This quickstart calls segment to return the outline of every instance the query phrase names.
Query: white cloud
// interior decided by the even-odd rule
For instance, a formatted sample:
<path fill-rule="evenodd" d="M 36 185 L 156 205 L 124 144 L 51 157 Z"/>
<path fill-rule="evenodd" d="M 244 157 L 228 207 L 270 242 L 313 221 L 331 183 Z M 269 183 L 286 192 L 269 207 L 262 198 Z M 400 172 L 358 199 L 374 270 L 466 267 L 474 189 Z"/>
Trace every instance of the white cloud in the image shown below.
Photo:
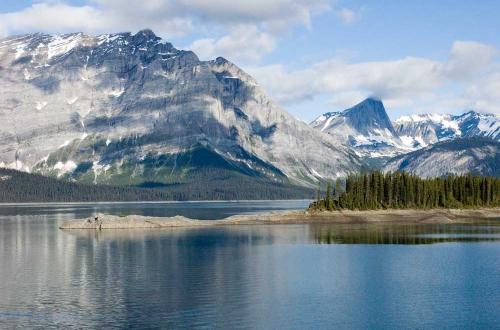
<path fill-rule="evenodd" d="M 450 58 L 446 66 L 447 73 L 453 78 L 460 79 L 465 79 L 467 80 L 484 73 L 491 65 L 495 55 L 496 51 L 494 47 L 476 42 L 466 41 L 455 41 L 452 47 Z"/>
<path fill-rule="evenodd" d="M 232 24 L 264 24 L 273 27 L 279 27 L 293 25 L 297 24 L 306 25 L 310 24 L 312 14 L 329 9 L 331 1 L 325 0 L 241 0 L 237 1 L 231 0 L 180 0 L 175 2 L 179 9 L 207 20 L 219 23 Z"/>
<path fill-rule="evenodd" d="M 316 67 L 309 68 L 292 72 L 287 71 L 283 65 L 278 64 L 259 67 L 249 67 L 247 68 L 250 74 L 254 76 L 260 84 L 264 86 L 266 90 L 270 92 L 277 101 L 284 104 L 290 104 L 312 99 L 323 92 L 314 77 L 316 73 Z"/>
<path fill-rule="evenodd" d="M 20 11 L 0 14 L 0 36 L 4 35 L 31 32 L 63 33 L 70 32 L 82 32 L 91 34 L 121 32 L 129 31 L 134 32 L 146 28 L 150 28 L 159 35 L 169 40 L 175 37 L 190 36 L 191 40 L 195 39 L 190 46 L 193 50 L 199 51 L 202 57 L 224 56 L 236 61 L 257 61 L 264 55 L 273 51 L 280 37 L 292 28 L 297 26 L 310 27 L 313 15 L 329 10 L 335 0 L 209 0 L 143 0 L 136 4 L 121 0 L 85 0 L 82 5 L 71 4 L 67 1 L 41 0 Z"/>
<path fill-rule="evenodd" d="M 0 30 L 7 34 L 41 31 L 56 33 L 73 32 L 78 31 L 91 33 L 100 32 L 133 31 L 149 27 L 165 37 L 170 37 L 192 32 L 195 28 L 209 30 L 222 26 L 230 31 L 233 26 L 248 25 L 254 25 L 263 31 L 274 32 L 280 30 L 285 30 L 294 25 L 309 25 L 313 14 L 329 9 L 331 0 L 235 0 L 149 0 L 141 1 L 137 5 L 121 0 L 86 0 L 83 5 L 72 5 L 64 1 L 39 1 L 20 11 L 0 14 Z"/>
<path fill-rule="evenodd" d="M 282 65 L 273 65 L 260 68 L 252 68 L 251 72 L 267 87 L 272 91 L 276 91 L 277 97 L 283 102 L 295 102 L 312 97 L 317 94 L 326 93 L 357 92 L 376 96 L 384 99 L 396 95 L 412 95 L 425 92 L 429 89 L 437 87 L 441 83 L 442 77 L 440 73 L 442 64 L 431 60 L 416 58 L 406 58 L 401 60 L 381 62 L 369 62 L 350 64 L 334 59 L 318 63 L 309 68 L 291 72 L 287 72 Z"/>
<path fill-rule="evenodd" d="M 37 30 L 42 26 L 42 30 L 50 30 L 54 29 L 63 30 L 72 30 L 76 28 L 81 28 L 83 24 L 85 30 L 101 23 L 99 23 L 102 18 L 100 12 L 94 8 L 88 6 L 76 7 L 70 6 L 63 4 L 57 4 L 37 3 L 21 11 L 17 12 L 0 14 L 0 27 L 8 33 Z"/>
<path fill-rule="evenodd" d="M 189 11 L 206 24 L 208 23 L 214 26 L 230 27 L 217 37 L 199 38 L 186 47 L 193 50 L 202 58 L 206 59 L 218 56 L 226 57 L 237 63 L 246 63 L 259 61 L 265 55 L 272 52 L 276 47 L 280 37 L 291 28 L 298 25 L 307 27 L 311 27 L 311 16 L 330 9 L 331 0 L 276 0 L 272 1 L 264 0 L 239 1 L 229 0 L 215 0 L 211 1 L 201 0 L 184 0 L 180 2 L 187 6 L 189 3 Z"/>
<path fill-rule="evenodd" d="M 237 27 L 229 34 L 218 39 L 210 38 L 199 39 L 193 42 L 188 48 L 194 51 L 201 59 L 210 59 L 219 56 L 224 56 L 234 61 L 240 62 L 251 61 L 249 62 L 257 61 L 264 55 L 273 51 L 276 46 L 276 41 L 275 37 L 268 33 L 260 31 L 254 25 L 247 26 L 243 25 Z"/>
<path fill-rule="evenodd" d="M 489 112 L 500 114 L 500 67 L 497 66 L 495 71 L 467 87 L 463 96 L 469 100 L 470 100 L 470 108 L 479 109 Z"/>
<path fill-rule="evenodd" d="M 130 7 L 124 6 L 120 9 L 112 7 L 99 7 L 87 5 L 81 6 L 74 6 L 57 2 L 44 2 L 35 4 L 20 11 L 0 14 L 0 29 L 9 34 L 39 31 L 53 33 L 75 32 L 98 33 L 104 33 L 130 31 L 136 31 L 148 27 L 155 29 L 161 34 L 172 36 L 182 35 L 192 30 L 192 22 L 188 19 L 180 17 L 162 17 L 160 13 L 154 13 L 151 6 L 143 8 L 139 5 L 133 12 Z M 139 11 L 144 11 L 139 15 Z"/>
<path fill-rule="evenodd" d="M 344 24 L 350 24 L 354 22 L 356 18 L 356 14 L 353 10 L 346 8 L 341 8 L 341 9 L 337 11 L 337 16 L 339 16 L 339 17 Z"/>
<path fill-rule="evenodd" d="M 480 111 L 500 113 L 500 64 L 495 56 L 499 53 L 491 46 L 473 42 L 454 42 L 448 61 L 438 61 L 424 58 L 408 57 L 399 60 L 355 63 L 347 63 L 336 58 L 317 63 L 301 70 L 287 71 L 283 65 L 272 65 L 250 68 L 250 71 L 278 102 L 288 105 L 300 103 L 321 96 L 330 97 L 330 106 L 342 109 L 352 105 L 364 98 L 374 96 L 381 98 L 387 106 L 411 111 L 454 112 L 469 108 Z"/>

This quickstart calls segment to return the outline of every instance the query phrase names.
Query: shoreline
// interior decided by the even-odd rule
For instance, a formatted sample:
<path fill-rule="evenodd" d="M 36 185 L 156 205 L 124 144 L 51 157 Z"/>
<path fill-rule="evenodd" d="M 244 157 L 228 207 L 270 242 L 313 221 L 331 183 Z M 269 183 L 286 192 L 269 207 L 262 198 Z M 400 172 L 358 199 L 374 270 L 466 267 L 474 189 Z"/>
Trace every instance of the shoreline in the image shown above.
<path fill-rule="evenodd" d="M 93 205 L 108 204 L 178 204 L 187 203 L 185 204 L 194 203 L 230 203 L 253 202 L 292 202 L 303 201 L 312 202 L 312 199 L 246 199 L 241 200 L 192 200 L 180 201 L 176 200 L 156 201 L 100 201 L 92 202 L 94 201 L 71 202 L 4 202 L 0 202 L 0 207 L 5 206 L 12 206 L 47 205 L 59 205 L 63 204 L 74 205 L 85 205 L 89 204 Z"/>
<path fill-rule="evenodd" d="M 500 220 L 500 208 L 481 208 L 479 209 L 431 209 L 427 210 L 413 209 L 399 209 L 356 211 L 351 210 L 335 211 L 310 211 L 306 210 L 292 211 L 281 211 L 261 213 L 246 215 L 235 215 L 219 220 L 201 220 L 187 218 L 183 216 L 165 217 L 154 217 L 135 215 L 129 215 L 124 217 L 106 214 L 98 214 L 96 218 L 76 219 L 63 222 L 59 228 L 64 230 L 85 229 L 89 230 L 120 229 L 166 228 L 179 227 L 202 227 L 246 225 L 301 224 L 327 224 L 382 223 L 429 223 L 440 224 L 463 223 L 479 220 Z"/>

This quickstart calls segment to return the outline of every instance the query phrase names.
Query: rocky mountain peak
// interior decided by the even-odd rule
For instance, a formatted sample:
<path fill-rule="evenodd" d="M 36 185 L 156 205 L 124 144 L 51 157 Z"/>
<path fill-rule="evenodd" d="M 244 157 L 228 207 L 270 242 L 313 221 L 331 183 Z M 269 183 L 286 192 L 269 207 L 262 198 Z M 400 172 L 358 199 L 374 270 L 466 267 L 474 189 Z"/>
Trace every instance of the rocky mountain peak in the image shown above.
<path fill-rule="evenodd" d="M 388 130 L 391 134 L 396 135 L 394 129 L 381 100 L 373 98 L 368 98 L 354 106 L 344 111 L 344 117 L 348 119 L 349 124 L 357 128 L 362 134 L 369 134 L 375 129 Z"/>
<path fill-rule="evenodd" d="M 381 100 L 374 98 L 368 98 L 350 108 L 340 112 L 331 112 L 323 114 L 310 124 L 313 127 L 331 135 L 346 145 L 354 149 L 363 157 L 386 157 L 393 156 L 404 151 L 410 147 L 405 145 L 399 138 L 386 112 L 383 104 Z"/>
<path fill-rule="evenodd" d="M 144 29 L 144 30 L 139 31 L 134 35 L 132 37 L 133 42 L 138 45 L 140 45 L 150 43 L 159 43 L 162 39 L 155 34 L 152 30 L 148 29 Z"/>

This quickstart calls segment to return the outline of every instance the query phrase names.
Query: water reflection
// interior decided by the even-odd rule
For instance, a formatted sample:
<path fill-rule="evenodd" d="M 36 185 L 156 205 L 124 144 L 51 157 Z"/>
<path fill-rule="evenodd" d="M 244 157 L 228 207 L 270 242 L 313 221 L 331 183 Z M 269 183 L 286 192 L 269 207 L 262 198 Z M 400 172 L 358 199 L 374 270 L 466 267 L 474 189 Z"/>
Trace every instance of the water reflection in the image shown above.
<path fill-rule="evenodd" d="M 0 328 L 229 328 L 280 329 L 339 328 L 495 328 L 500 321 L 500 264 L 499 260 L 500 244 L 489 240 L 499 236 L 497 222 L 446 226 L 439 225 L 284 225 L 199 228 L 177 228 L 158 230 L 61 231 L 56 228 L 61 221 L 75 217 L 73 213 L 47 210 L 45 215 L 13 215 L 0 217 Z M 486 238 L 484 243 L 463 244 L 463 237 Z M 441 241 L 455 239 L 453 244 L 402 245 Z M 211 208 L 204 210 L 210 216 Z"/>
<path fill-rule="evenodd" d="M 257 212 L 278 210 L 305 209 L 310 202 L 309 200 L 285 200 L 283 201 L 219 201 L 215 202 L 211 201 L 183 202 L 127 202 L 105 203 L 39 203 L 17 204 L 0 204 L 0 217 L 5 216 L 32 215 L 36 216 L 57 214 L 62 215 L 70 215 L 76 218 L 80 218 L 87 217 L 98 212 L 112 214 L 120 216 L 131 215 L 157 216 L 158 217 L 181 215 L 191 218 L 202 219 L 220 219 L 235 214 L 244 214 Z"/>
<path fill-rule="evenodd" d="M 322 225 L 312 226 L 313 239 L 316 243 L 323 244 L 418 244 L 427 244 L 451 242 L 467 242 L 500 241 L 500 225 L 498 221 L 480 222 L 482 223 L 452 225 L 448 224 L 353 224 L 344 225 L 346 224 Z"/>

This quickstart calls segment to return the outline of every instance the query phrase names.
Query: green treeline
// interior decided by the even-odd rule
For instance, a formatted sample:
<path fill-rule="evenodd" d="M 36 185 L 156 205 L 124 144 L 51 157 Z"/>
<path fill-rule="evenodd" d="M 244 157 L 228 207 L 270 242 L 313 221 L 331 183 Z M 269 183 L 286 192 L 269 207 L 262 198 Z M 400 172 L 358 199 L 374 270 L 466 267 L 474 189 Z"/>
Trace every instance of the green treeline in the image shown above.
<path fill-rule="evenodd" d="M 158 201 L 213 200 L 271 199 L 286 199 L 309 198 L 314 195 L 314 189 L 299 187 L 294 185 L 276 182 L 271 183 L 263 179 L 241 175 L 236 175 L 224 169 L 220 170 L 210 169 L 197 172 L 190 176 L 190 180 L 182 183 L 166 184 L 158 184 L 147 182 L 140 186 L 115 186 L 84 184 L 59 180 L 49 177 L 6 169 L 0 169 L 0 203 L 31 202 L 82 202 L 135 201 Z"/>
<path fill-rule="evenodd" d="M 319 188 L 315 202 L 310 205 L 310 209 L 319 210 L 328 210 L 353 209 L 364 210 L 395 208 L 420 208 L 424 209 L 435 208 L 459 208 L 492 207 L 500 206 L 500 179 L 493 177 L 488 177 L 468 175 L 453 176 L 426 179 L 404 172 L 384 173 L 376 171 L 374 172 L 348 176 L 344 181 L 338 180 L 334 184 L 328 183 L 326 193 L 323 197 Z"/>

